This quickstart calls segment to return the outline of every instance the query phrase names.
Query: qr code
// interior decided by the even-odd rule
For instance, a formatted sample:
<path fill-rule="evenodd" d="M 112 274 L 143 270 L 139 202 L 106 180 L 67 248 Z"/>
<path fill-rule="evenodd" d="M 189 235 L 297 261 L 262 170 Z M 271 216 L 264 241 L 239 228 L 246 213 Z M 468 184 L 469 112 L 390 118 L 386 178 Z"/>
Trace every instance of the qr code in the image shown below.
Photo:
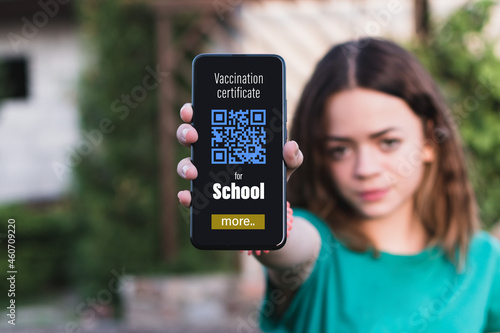
<path fill-rule="evenodd" d="M 266 123 L 266 109 L 212 109 L 211 125 L 211 148 L 212 164 L 266 164 L 266 152 L 265 145 L 266 133 L 264 127 Z"/>

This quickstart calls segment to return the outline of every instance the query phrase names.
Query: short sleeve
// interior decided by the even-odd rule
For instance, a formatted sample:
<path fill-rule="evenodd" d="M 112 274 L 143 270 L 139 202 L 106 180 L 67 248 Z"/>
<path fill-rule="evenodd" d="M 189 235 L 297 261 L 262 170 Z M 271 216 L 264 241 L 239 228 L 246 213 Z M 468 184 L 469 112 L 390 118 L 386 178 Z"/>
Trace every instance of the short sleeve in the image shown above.
<path fill-rule="evenodd" d="M 487 314 L 487 319 L 485 328 L 484 332 L 500 332 L 500 243 L 495 240 L 493 245 L 495 252 L 495 258 L 493 264 L 495 265 L 492 286 L 489 297 L 489 304 Z"/>

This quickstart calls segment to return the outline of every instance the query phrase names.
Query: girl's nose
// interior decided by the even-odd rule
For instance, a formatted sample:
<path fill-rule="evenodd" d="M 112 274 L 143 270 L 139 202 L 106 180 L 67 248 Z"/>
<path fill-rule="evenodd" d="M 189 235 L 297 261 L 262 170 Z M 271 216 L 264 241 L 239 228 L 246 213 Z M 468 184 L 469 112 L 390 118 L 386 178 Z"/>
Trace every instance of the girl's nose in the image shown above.
<path fill-rule="evenodd" d="M 364 147 L 360 146 L 357 152 L 354 170 L 354 176 L 357 178 L 364 179 L 369 178 L 380 173 L 381 171 L 381 166 L 379 162 L 377 152 L 373 148 L 369 147 Z"/>

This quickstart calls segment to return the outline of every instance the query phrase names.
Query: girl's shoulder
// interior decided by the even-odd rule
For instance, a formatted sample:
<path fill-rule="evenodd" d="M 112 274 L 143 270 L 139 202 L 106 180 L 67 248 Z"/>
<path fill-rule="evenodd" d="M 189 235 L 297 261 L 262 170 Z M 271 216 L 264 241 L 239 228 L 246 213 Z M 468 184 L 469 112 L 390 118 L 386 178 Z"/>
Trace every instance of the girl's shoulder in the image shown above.
<path fill-rule="evenodd" d="M 310 211 L 303 208 L 297 207 L 293 207 L 293 213 L 294 217 L 299 217 L 304 219 L 311 223 L 318 231 L 322 239 L 327 237 L 330 238 L 335 238 L 331 231 L 326 222 L 320 217 Z"/>
<path fill-rule="evenodd" d="M 480 230 L 474 234 L 471 240 L 470 246 L 469 255 L 475 256 L 486 257 L 495 260 L 500 260 L 500 240 L 495 237 L 486 231 Z"/>
<path fill-rule="evenodd" d="M 475 233 L 471 241 L 467 257 L 468 261 L 474 264 L 472 267 L 480 268 L 482 278 L 485 279 L 489 276 L 497 290 L 497 295 L 500 296 L 500 241 L 488 232 L 482 230 Z"/>
<path fill-rule="evenodd" d="M 488 295 L 487 321 L 486 322 L 484 332 L 500 332 L 500 241 L 492 235 L 485 231 L 479 231 L 473 236 L 470 246 L 469 258 L 474 263 L 472 271 L 477 272 L 477 277 L 478 285 L 481 284 Z"/>
<path fill-rule="evenodd" d="M 326 221 L 319 216 L 312 212 L 306 209 L 302 208 L 298 208 L 294 207 L 293 212 L 294 217 L 298 217 L 302 218 L 306 220 L 314 226 L 317 230 L 320 236 L 321 242 L 321 251 L 325 251 L 331 254 L 334 252 L 329 249 L 334 248 L 338 249 L 341 248 L 345 248 L 344 246 L 335 233 L 330 227 Z M 324 253 L 320 253 L 320 255 L 324 255 Z"/>

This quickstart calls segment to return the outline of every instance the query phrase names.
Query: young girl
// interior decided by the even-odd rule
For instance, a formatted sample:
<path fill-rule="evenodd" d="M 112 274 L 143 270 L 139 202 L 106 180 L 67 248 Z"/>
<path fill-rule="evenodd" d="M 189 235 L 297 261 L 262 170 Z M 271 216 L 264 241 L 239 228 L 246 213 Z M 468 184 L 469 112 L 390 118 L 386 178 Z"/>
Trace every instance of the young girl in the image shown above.
<path fill-rule="evenodd" d="M 411 54 L 388 40 L 363 39 L 334 46 L 318 64 L 302 95 L 294 116 L 290 142 L 284 146 L 283 155 L 290 179 L 288 197 L 294 209 L 293 227 L 283 248 L 275 251 L 255 252 L 256 257 L 265 267 L 267 287 L 261 309 L 260 326 L 264 332 L 440 332 L 500 332 L 500 243 L 480 228 L 474 194 L 468 179 L 462 145 L 450 112 L 431 77 Z M 177 133 L 179 141 L 187 146 L 197 140 L 197 131 L 188 124 L 181 124 Z M 187 157 L 178 164 L 178 173 L 186 179 L 195 179 L 198 172 Z M 192 110 L 188 103 L 181 110 L 181 119 L 191 122 Z M 188 191 L 181 191 L 178 196 L 182 205 L 189 206 L 191 197 Z"/>

